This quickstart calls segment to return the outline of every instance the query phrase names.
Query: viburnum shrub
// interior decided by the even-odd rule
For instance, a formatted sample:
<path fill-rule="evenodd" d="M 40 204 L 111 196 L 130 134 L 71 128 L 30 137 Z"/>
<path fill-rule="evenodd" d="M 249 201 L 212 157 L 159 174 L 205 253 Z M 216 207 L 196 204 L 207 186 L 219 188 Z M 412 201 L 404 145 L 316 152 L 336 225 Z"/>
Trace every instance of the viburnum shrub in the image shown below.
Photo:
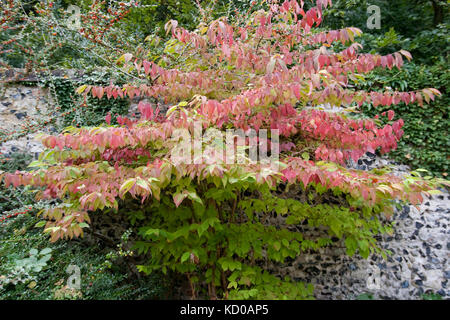
<path fill-rule="evenodd" d="M 123 54 L 131 48 L 133 42 L 129 36 L 125 36 L 118 24 L 137 4 L 133 2 L 107 2 L 103 0 L 94 0 L 77 14 L 68 11 L 58 3 L 51 1 L 43 1 L 3 0 L 0 6 L 0 69 L 12 70 L 12 74 L 15 81 L 26 81 L 27 77 L 32 73 L 49 87 L 54 100 L 45 110 L 37 110 L 39 116 L 26 116 L 20 125 L 13 129 L 6 129 L 0 128 L 0 143 L 19 138 L 31 133 L 39 131 L 50 124 L 55 125 L 58 119 L 69 119 L 90 105 L 74 103 L 74 106 L 61 105 L 58 95 L 58 85 L 51 73 L 61 65 L 71 68 L 86 71 L 88 62 L 98 67 L 108 65 L 111 61 L 111 56 L 119 53 Z M 77 29 L 73 25 L 78 19 L 81 27 Z M 117 69 L 110 68 L 111 73 Z M 117 68 L 121 73 L 125 72 Z"/>
<path fill-rule="evenodd" d="M 395 201 L 418 204 L 443 181 L 420 177 L 417 173 L 401 177 L 389 173 L 387 169 L 362 171 L 345 167 L 350 159 L 356 160 L 367 152 L 387 152 L 395 148 L 402 135 L 403 122 L 390 111 L 382 115 L 388 117 L 388 124 L 379 128 L 376 119 L 353 120 L 348 113 L 322 110 L 324 105 L 355 107 L 365 102 L 384 106 L 400 103 L 427 102 L 439 93 L 435 88 L 412 92 L 369 92 L 352 90 L 353 83 L 375 68 L 401 68 L 404 57 L 411 58 L 408 52 L 402 51 L 384 56 L 358 53 L 361 47 L 354 39 L 362 32 L 356 28 L 319 32 L 313 29 L 320 25 L 323 11 L 332 1 L 319 0 L 305 12 L 303 1 L 269 2 L 266 9 L 237 15 L 231 20 L 224 18 L 202 23 L 193 31 L 186 30 L 173 21 L 167 22 L 166 31 L 173 36 L 166 44 L 163 55 L 151 61 L 139 59 L 127 52 L 116 62 L 137 80 L 122 87 L 111 84 L 105 87 L 85 85 L 78 88 L 77 93 L 99 98 L 146 97 L 139 103 L 140 119 L 117 117 L 118 125 L 110 125 L 112 114 L 106 117 L 106 124 L 98 127 L 68 128 L 59 135 L 42 135 L 42 142 L 48 148 L 33 165 L 34 171 L 2 175 L 5 185 L 32 185 L 40 188 L 37 197 L 61 199 L 61 205 L 44 211 L 42 216 L 48 220 L 44 231 L 50 233 L 51 241 L 82 236 L 93 215 L 122 212 L 138 230 L 139 238 L 135 243 L 135 250 L 149 259 L 137 268 L 146 274 L 158 270 L 186 275 L 192 298 L 267 299 L 304 299 L 313 297 L 313 286 L 276 276 L 263 267 L 267 262 L 282 263 L 307 251 L 331 245 L 334 238 L 343 239 L 350 255 L 358 252 L 364 257 L 374 254 L 387 255 L 377 245 L 375 236 L 392 230 L 382 217 L 391 217 Z M 328 233 L 316 239 L 306 236 L 295 227 L 301 223 L 326 228 Z M 253 144 L 263 151 L 271 150 L 269 162 L 251 158 Z M 244 139 L 245 143 L 229 150 L 219 138 L 229 134 L 226 142 Z M 162 100 L 171 106 L 166 113 L 155 103 Z M 239 159 L 229 162 L 225 155 L 240 153 Z M 333 49 L 336 42 L 347 46 L 342 52 Z M 263 129 L 269 129 L 269 141 L 264 140 Z"/>

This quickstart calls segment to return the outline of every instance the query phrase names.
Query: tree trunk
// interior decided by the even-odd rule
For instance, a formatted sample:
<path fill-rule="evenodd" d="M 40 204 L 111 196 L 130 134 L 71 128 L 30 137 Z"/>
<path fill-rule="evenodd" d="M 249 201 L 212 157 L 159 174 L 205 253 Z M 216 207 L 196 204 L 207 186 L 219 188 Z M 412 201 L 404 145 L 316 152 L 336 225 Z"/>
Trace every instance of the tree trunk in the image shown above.
<path fill-rule="evenodd" d="M 432 4 L 434 13 L 433 21 L 433 25 L 436 26 L 444 21 L 444 10 L 443 6 L 439 4 L 439 0 L 432 0 Z"/>

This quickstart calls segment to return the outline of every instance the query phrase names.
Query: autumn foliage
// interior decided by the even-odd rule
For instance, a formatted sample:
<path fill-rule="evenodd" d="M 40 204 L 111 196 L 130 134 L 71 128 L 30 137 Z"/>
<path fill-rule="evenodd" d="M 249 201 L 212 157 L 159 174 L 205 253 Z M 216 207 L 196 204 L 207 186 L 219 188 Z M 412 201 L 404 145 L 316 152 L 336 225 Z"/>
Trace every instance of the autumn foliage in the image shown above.
<path fill-rule="evenodd" d="M 147 273 L 157 270 L 184 274 L 189 281 L 192 297 L 229 298 L 312 298 L 312 288 L 268 273 L 261 266 L 264 260 L 283 262 L 308 250 L 331 245 L 333 236 L 343 240 L 349 254 L 385 254 L 376 244 L 375 235 L 390 231 L 381 216 L 391 217 L 395 200 L 419 204 L 425 195 L 432 194 L 440 181 L 422 178 L 417 174 L 400 177 L 390 174 L 388 169 L 364 171 L 347 168 L 350 159 L 356 161 L 367 152 L 384 154 L 394 149 L 402 135 L 403 120 L 390 111 L 379 116 L 388 118 L 389 124 L 380 128 L 376 119 L 356 119 L 349 114 L 364 103 L 386 106 L 401 103 L 427 103 L 440 93 L 434 88 L 413 92 L 376 92 L 354 91 L 353 84 L 364 79 L 364 74 L 376 68 L 401 68 L 405 58 L 411 59 L 411 55 L 403 50 L 384 56 L 359 53 L 361 45 L 354 41 L 362 32 L 356 28 L 327 31 L 316 31 L 331 0 L 318 0 L 306 11 L 303 1 L 271 1 L 266 9 L 237 15 L 232 19 L 205 20 L 195 31 L 186 30 L 173 21 L 166 23 L 166 31 L 173 36 L 166 44 L 164 55 L 149 61 L 125 52 L 116 63 L 135 78 L 130 83 L 120 87 L 112 83 L 105 87 L 85 85 L 77 89 L 78 94 L 104 99 L 141 97 L 146 99 L 139 104 L 140 119 L 118 117 L 118 125 L 110 125 L 112 115 L 107 116 L 105 125 L 98 127 L 68 128 L 59 135 L 44 135 L 40 138 L 47 149 L 33 165 L 34 171 L 2 175 L 5 185 L 31 185 L 37 187 L 39 198 L 59 198 L 62 205 L 43 211 L 43 217 L 48 220 L 45 229 L 53 240 L 82 236 L 89 224 L 91 215 L 122 212 L 136 225 L 140 237 L 135 243 L 136 251 L 148 257 L 148 263 L 137 267 Z M 201 123 L 202 129 L 241 129 L 247 133 L 251 130 L 278 129 L 280 134 L 280 170 L 272 170 L 261 163 L 248 160 L 238 164 L 219 162 L 209 163 L 206 155 L 199 163 L 174 164 L 171 152 L 179 143 L 173 132 L 183 128 L 194 135 L 194 123 Z M 290 227 L 306 221 L 311 227 L 326 226 L 329 234 L 318 239 L 309 239 Z M 342 107 L 340 112 L 325 111 L 327 104 Z M 281 216 L 284 223 L 275 225 L 273 216 Z M 160 112 L 164 104 L 169 104 L 168 112 Z"/>

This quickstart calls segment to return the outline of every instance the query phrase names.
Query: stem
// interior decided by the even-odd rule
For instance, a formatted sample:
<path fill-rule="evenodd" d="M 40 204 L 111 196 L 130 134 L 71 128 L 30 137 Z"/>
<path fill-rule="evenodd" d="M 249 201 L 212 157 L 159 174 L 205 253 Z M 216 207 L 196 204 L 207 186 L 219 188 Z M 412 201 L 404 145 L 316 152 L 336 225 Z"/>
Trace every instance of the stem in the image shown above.
<path fill-rule="evenodd" d="M 234 223 L 234 218 L 237 205 L 237 199 L 238 195 L 234 201 L 232 210 L 230 220 L 231 223 Z"/>
<path fill-rule="evenodd" d="M 434 14 L 433 19 L 433 26 L 435 27 L 439 24 L 443 22 L 444 18 L 444 11 L 443 7 L 439 4 L 439 1 L 435 0 L 431 0 Z"/>
<path fill-rule="evenodd" d="M 191 274 L 187 273 L 187 277 L 190 285 L 191 293 L 191 300 L 195 300 L 196 298 L 195 290 L 193 282 L 191 280 L 190 275 Z"/>
<path fill-rule="evenodd" d="M 225 299 L 228 299 L 228 289 L 226 284 L 226 280 L 225 273 L 222 269 L 221 273 L 222 287 L 225 293 Z"/>
<path fill-rule="evenodd" d="M 216 290 L 215 287 L 215 266 L 213 263 L 212 270 L 212 279 L 210 284 L 211 290 L 211 294 L 210 299 L 213 300 L 217 300 Z"/>

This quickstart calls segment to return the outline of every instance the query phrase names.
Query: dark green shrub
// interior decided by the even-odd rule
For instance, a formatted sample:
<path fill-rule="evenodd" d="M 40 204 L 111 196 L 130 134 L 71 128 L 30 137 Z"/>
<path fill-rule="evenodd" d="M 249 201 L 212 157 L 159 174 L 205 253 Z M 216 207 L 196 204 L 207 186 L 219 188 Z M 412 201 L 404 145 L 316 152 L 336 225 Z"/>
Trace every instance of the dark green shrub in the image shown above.
<path fill-rule="evenodd" d="M 389 87 L 393 90 L 410 91 L 423 87 L 434 87 L 441 91 L 442 96 L 422 107 L 417 104 L 406 105 L 402 103 L 394 106 L 386 107 L 379 106 L 374 108 L 367 104 L 363 104 L 363 112 L 368 115 L 373 116 L 389 109 L 394 110 L 398 117 L 403 118 L 405 125 L 402 129 L 406 132 L 398 144 L 398 149 L 390 153 L 392 157 L 402 163 L 408 164 L 415 168 L 421 167 L 427 169 L 436 175 L 447 177 L 450 165 L 450 141 L 448 136 L 450 99 L 447 92 L 450 84 L 450 76 L 448 72 L 448 63 L 442 62 L 432 66 L 418 65 L 412 63 L 405 65 L 402 70 L 378 71 L 370 75 L 365 84 L 359 85 L 363 89 L 381 91 Z M 382 121 L 386 120 L 385 117 L 381 117 Z"/>

